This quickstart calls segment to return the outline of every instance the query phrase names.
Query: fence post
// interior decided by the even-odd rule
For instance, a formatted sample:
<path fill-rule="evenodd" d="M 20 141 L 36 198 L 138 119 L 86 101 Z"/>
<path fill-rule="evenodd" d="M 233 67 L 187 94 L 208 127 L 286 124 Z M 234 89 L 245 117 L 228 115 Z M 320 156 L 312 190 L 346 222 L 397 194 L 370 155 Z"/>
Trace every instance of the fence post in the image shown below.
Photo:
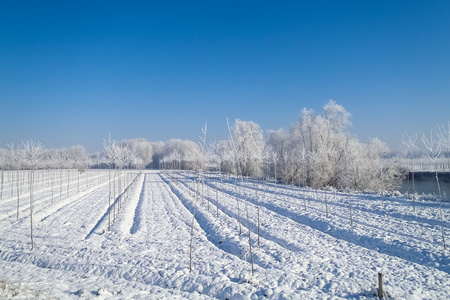
<path fill-rule="evenodd" d="M 378 272 L 378 296 L 381 300 L 383 297 L 383 290 L 382 277 L 382 273 L 380 272 Z"/>

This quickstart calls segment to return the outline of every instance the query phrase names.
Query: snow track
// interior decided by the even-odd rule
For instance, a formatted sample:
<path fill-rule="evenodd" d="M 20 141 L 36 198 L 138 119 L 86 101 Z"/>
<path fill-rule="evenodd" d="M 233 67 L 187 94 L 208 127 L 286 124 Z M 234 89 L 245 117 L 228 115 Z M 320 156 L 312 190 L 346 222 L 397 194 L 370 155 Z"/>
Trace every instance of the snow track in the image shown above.
<path fill-rule="evenodd" d="M 395 299 L 450 299 L 449 253 L 442 249 L 436 203 L 424 201 L 416 203 L 416 213 L 405 199 L 397 198 L 382 198 L 375 195 L 337 193 L 326 191 L 317 191 L 250 181 L 243 182 L 192 173 L 162 172 L 150 171 L 142 174 L 134 173 L 131 181 L 120 199 L 120 210 L 115 210 L 115 219 L 108 232 L 109 204 L 109 180 L 104 180 L 52 203 L 46 188 L 35 195 L 35 250 L 30 251 L 28 206 L 24 201 L 19 221 L 15 220 L 16 201 L 7 198 L 0 209 L 0 268 L 8 281 L 18 277 L 31 284 L 40 278 L 58 282 L 55 289 L 44 290 L 47 294 L 69 299 L 97 297 L 102 298 L 193 298 L 289 298 L 374 299 L 377 272 L 382 271 L 385 279 L 385 288 Z M 193 270 L 189 272 L 189 259 L 192 219 L 194 225 L 192 262 Z M 449 225 L 449 207 L 444 207 L 444 226 Z M 352 226 L 349 217 L 350 204 L 352 209 Z M 116 195 L 115 203 L 118 208 L 120 198 Z M 325 199 L 329 214 L 326 218 Z M 252 275 L 252 257 L 254 265 L 254 275 Z"/>
<path fill-rule="evenodd" d="M 259 205 L 275 213 L 335 237 L 365 248 L 387 254 L 450 273 L 450 262 L 448 256 L 443 255 L 439 223 L 433 219 L 422 217 L 423 223 L 419 221 L 410 221 L 411 217 L 401 218 L 406 214 L 389 213 L 390 209 L 388 204 L 388 213 L 382 214 L 383 207 L 379 198 L 375 199 L 371 196 L 362 196 L 352 195 L 345 197 L 338 195 L 335 200 L 333 193 L 300 190 L 281 188 L 288 191 L 280 195 L 270 192 L 264 197 L 259 196 Z M 255 205 L 255 197 L 254 186 L 239 183 L 243 186 L 238 197 Z M 220 191 L 227 193 L 235 193 L 235 184 L 225 183 L 220 185 Z M 353 227 L 349 218 L 349 206 L 344 203 L 350 200 L 352 204 Z M 329 217 L 326 217 L 324 197 L 327 197 Z M 442 263 L 436 265 L 434 260 L 429 260 L 429 256 L 438 258 Z M 264 194 L 263 190 L 259 188 L 259 195 Z M 304 204 L 307 200 L 307 207 L 305 212 Z M 366 201 L 366 205 L 361 205 L 362 201 Z M 399 206 L 397 199 L 395 206 Z M 372 207 L 371 211 L 365 207 Z M 444 227 L 448 223 L 444 222 Z"/>

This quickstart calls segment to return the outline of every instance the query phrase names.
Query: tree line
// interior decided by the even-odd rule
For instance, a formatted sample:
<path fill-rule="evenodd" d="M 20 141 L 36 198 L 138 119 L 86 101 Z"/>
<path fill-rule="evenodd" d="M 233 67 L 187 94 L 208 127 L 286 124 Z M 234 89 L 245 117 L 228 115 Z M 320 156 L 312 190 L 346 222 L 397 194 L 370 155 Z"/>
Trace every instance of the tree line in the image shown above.
<path fill-rule="evenodd" d="M 83 146 L 75 146 L 70 148 L 46 149 L 39 143 L 28 141 L 16 146 L 10 145 L 6 148 L 0 148 L 0 171 L 23 169 L 75 169 L 82 172 L 88 168 L 118 168 L 196 170 L 214 170 L 222 173 L 288 183 L 316 188 L 329 187 L 362 190 L 386 190 L 396 188 L 402 177 L 402 169 L 399 163 L 400 159 L 384 159 L 389 152 L 388 146 L 377 138 L 373 138 L 367 143 L 362 143 L 349 130 L 351 114 L 342 106 L 331 100 L 324 105 L 320 114 L 308 109 L 303 109 L 300 116 L 289 129 L 270 130 L 265 133 L 255 122 L 236 119 L 232 126 L 228 125 L 229 138 L 218 142 L 206 144 L 206 125 L 202 131 L 204 135 L 198 143 L 189 140 L 173 139 L 163 142 L 152 142 L 142 138 L 121 140 L 105 139 L 103 152 L 88 155 Z M 440 132 L 435 136 L 432 132 L 430 139 L 424 136 L 422 140 L 433 160 L 438 156 L 442 147 L 450 147 L 448 140 L 450 130 L 440 127 Z M 417 138 L 405 134 L 402 142 L 403 158 L 413 158 L 417 151 L 415 143 Z"/>

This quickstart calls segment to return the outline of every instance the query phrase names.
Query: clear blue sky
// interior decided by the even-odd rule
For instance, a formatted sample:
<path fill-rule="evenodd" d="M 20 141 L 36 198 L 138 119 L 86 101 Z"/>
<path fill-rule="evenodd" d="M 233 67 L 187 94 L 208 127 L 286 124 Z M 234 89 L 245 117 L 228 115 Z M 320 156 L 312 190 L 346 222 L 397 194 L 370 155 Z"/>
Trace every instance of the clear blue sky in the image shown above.
<path fill-rule="evenodd" d="M 32 138 L 40 141 L 47 147 L 65 147 L 81 143 L 90 152 L 101 150 L 103 139 L 110 133 L 116 139 L 143 137 L 153 141 L 175 138 L 198 140 L 202 125 L 207 121 L 209 139 L 227 139 L 226 118 L 254 121 L 264 129 L 289 128 L 304 107 L 318 111 L 331 98 L 353 114 L 351 132 L 364 142 L 370 137 L 379 137 L 393 148 L 397 147 L 403 130 L 422 133 L 450 120 L 450 1 L 160 1 L 25 1 L 5 0 L 0 2 L 0 146 Z"/>

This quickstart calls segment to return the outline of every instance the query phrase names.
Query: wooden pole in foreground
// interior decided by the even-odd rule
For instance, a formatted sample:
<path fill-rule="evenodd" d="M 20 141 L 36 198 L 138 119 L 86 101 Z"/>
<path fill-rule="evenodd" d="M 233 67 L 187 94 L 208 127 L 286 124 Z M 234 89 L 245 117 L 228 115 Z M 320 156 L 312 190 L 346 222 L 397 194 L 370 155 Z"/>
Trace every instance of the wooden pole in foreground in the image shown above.
<path fill-rule="evenodd" d="M 380 272 L 378 272 L 378 296 L 381 300 L 383 298 L 383 294 L 382 277 L 382 273 Z"/>

